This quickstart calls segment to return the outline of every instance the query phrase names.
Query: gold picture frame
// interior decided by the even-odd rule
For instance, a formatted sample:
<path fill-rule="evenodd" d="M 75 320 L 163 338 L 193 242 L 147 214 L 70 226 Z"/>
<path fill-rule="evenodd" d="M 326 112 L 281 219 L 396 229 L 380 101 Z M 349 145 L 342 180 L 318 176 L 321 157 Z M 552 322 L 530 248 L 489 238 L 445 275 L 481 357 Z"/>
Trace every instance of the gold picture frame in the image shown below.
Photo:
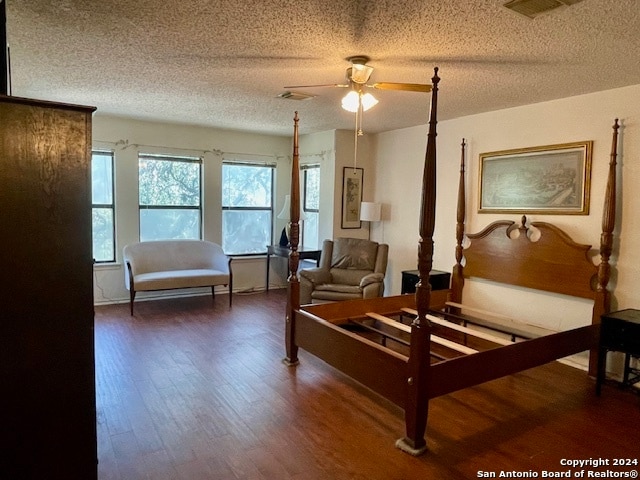
<path fill-rule="evenodd" d="M 591 166 L 593 141 L 577 142 L 491 152 L 480 154 L 479 193 L 479 213 L 518 213 L 572 215 L 589 215 Z"/>

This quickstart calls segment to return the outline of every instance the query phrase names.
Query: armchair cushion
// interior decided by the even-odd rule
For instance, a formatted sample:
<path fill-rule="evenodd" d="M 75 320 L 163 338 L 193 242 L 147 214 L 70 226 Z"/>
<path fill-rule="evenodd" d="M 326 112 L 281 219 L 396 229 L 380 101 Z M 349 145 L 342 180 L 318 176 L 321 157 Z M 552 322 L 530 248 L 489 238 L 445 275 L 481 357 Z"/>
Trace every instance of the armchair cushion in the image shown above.
<path fill-rule="evenodd" d="M 371 284 L 383 282 L 384 278 L 384 274 L 380 273 L 373 273 L 366 275 L 361 279 L 360 284 L 359 283 L 360 288 L 363 288 Z"/>
<path fill-rule="evenodd" d="M 375 266 L 378 244 L 367 240 L 348 238 L 341 238 L 334 242 L 334 245 L 331 264 L 333 268 L 343 269 L 374 270 Z"/>
<path fill-rule="evenodd" d="M 331 273 L 327 270 L 319 268 L 312 268 L 310 269 L 304 269 L 300 271 L 300 276 L 306 279 L 313 284 L 317 285 L 331 282 Z"/>
<path fill-rule="evenodd" d="M 317 285 L 315 291 L 326 291 L 342 293 L 349 294 L 354 294 L 360 296 L 362 292 L 361 287 L 352 285 L 328 284 Z"/>
<path fill-rule="evenodd" d="M 359 285 L 361 281 L 361 279 L 371 273 L 371 270 L 341 269 L 343 268 L 331 268 L 330 273 L 330 281 L 326 283 L 336 284 Z"/>

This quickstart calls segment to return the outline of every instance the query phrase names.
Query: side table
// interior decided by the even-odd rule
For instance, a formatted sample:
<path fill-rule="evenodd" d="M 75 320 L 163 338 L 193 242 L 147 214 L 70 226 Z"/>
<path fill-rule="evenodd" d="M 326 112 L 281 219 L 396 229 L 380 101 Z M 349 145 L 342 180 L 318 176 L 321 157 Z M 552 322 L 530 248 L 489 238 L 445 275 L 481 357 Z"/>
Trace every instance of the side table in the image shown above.
<path fill-rule="evenodd" d="M 270 290 L 269 289 L 270 263 L 271 255 L 275 256 L 289 258 L 290 248 L 277 245 L 267 245 L 266 284 L 266 291 Z M 321 250 L 315 249 L 310 249 L 303 247 L 299 247 L 298 250 L 300 260 L 311 259 L 316 261 L 316 266 L 319 266 Z"/>
<path fill-rule="evenodd" d="M 602 315 L 601 320 L 601 335 L 598 356 L 598 362 L 596 384 L 596 394 L 599 395 L 601 391 L 601 386 L 605 379 L 607 355 L 608 351 L 617 351 L 625 353 L 625 361 L 622 386 L 629 386 L 640 381 L 640 372 L 630 366 L 631 357 L 640 357 L 640 310 L 634 309 L 626 309 Z"/>
<path fill-rule="evenodd" d="M 436 270 L 431 270 L 429 277 L 429 280 L 432 290 L 439 290 L 448 289 L 450 286 L 450 278 L 451 274 L 448 272 Z M 410 293 L 415 293 L 417 284 L 419 280 L 419 270 L 409 270 L 407 271 L 401 271 L 402 275 L 401 294 Z"/>

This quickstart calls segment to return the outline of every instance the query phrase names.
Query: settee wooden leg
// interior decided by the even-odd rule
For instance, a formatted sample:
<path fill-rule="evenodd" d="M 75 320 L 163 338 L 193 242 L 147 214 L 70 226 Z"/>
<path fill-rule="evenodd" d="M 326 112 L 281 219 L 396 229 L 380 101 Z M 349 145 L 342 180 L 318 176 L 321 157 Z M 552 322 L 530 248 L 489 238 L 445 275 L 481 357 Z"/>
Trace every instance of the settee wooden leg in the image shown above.
<path fill-rule="evenodd" d="M 133 306 L 136 293 L 135 290 L 130 290 L 130 313 L 132 317 L 133 315 Z"/>

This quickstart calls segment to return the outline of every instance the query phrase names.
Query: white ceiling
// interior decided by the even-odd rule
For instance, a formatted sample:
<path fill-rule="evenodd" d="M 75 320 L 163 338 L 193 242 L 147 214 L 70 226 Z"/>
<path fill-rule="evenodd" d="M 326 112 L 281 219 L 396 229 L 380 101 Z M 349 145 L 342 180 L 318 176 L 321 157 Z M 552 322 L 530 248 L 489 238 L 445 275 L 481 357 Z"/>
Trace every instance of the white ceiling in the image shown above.
<path fill-rule="evenodd" d="M 375 69 L 370 81 L 430 83 L 434 65 L 441 68 L 439 119 L 446 119 L 640 83 L 640 2 L 636 0 L 586 0 L 530 19 L 502 7 L 506 0 L 228 0 L 7 0 L 7 26 L 11 60 L 12 95 L 97 106 L 99 114 L 113 114 L 137 118 L 285 135 L 291 135 L 293 111 L 299 110 L 301 133 L 353 128 L 354 116 L 339 108 L 345 88 L 320 88 L 301 90 L 318 96 L 302 102 L 277 98 L 286 85 L 345 83 L 346 56 L 367 55 Z M 364 115 L 364 132 L 376 132 L 427 123 L 428 94 L 374 90 L 380 103 Z"/>

